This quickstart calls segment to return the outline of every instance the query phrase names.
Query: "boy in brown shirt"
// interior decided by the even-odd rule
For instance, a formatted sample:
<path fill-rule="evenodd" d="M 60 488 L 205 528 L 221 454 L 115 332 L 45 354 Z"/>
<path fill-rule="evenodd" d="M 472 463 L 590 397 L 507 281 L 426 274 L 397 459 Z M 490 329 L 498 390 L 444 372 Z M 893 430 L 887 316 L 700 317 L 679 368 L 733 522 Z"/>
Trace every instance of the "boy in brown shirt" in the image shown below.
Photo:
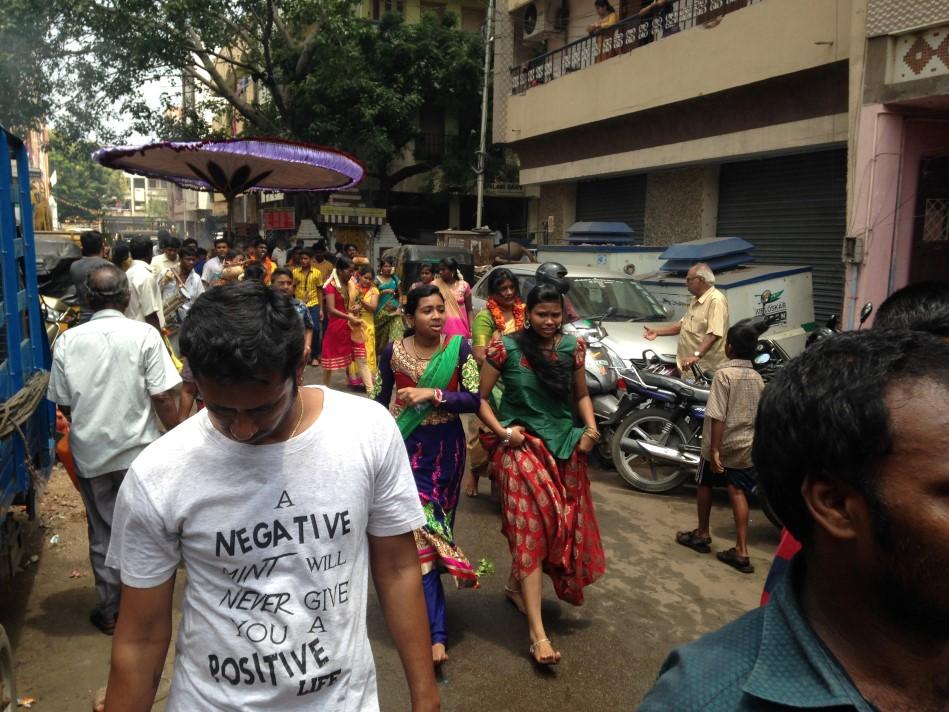
<path fill-rule="evenodd" d="M 716 371 L 706 408 L 703 429 L 703 459 L 697 474 L 697 491 L 698 528 L 692 531 L 677 532 L 677 542 L 703 553 L 710 552 L 711 538 L 709 528 L 713 484 L 726 482 L 735 520 L 737 534 L 735 547 L 717 553 L 718 559 L 744 573 L 752 573 L 754 568 L 750 561 L 747 548 L 748 506 L 747 495 L 755 490 L 756 479 L 751 456 L 756 414 L 764 383 L 761 377 L 754 369 L 752 361 L 759 336 L 767 327 L 763 322 L 745 319 L 732 326 L 727 332 L 725 350 L 728 360 Z"/>

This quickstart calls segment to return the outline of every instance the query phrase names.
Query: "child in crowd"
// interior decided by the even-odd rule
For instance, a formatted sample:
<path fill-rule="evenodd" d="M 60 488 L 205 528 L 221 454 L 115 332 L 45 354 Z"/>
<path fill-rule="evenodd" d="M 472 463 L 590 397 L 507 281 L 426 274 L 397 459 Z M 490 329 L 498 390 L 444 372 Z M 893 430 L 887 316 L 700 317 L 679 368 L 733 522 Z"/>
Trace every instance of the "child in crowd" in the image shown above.
<path fill-rule="evenodd" d="M 294 276 L 291 270 L 285 267 L 275 269 L 271 281 L 271 288 L 278 292 L 285 294 L 290 300 L 303 322 L 305 330 L 304 355 L 304 360 L 309 363 L 312 347 L 314 331 L 314 323 L 311 317 L 311 313 L 304 302 L 294 297 Z"/>
<path fill-rule="evenodd" d="M 702 443 L 702 459 L 697 475 L 698 529 L 678 532 L 676 542 L 702 553 L 710 552 L 711 539 L 709 528 L 713 485 L 727 483 L 737 533 L 735 547 L 716 553 L 719 560 L 743 573 L 754 573 L 747 549 L 748 507 L 747 495 L 755 492 L 756 478 L 751 456 L 756 414 L 764 383 L 752 364 L 759 336 L 768 328 L 763 320 L 744 319 L 731 327 L 726 334 L 725 352 L 728 360 L 715 372 L 705 414 Z"/>
<path fill-rule="evenodd" d="M 424 264 L 420 267 L 419 276 L 419 281 L 413 283 L 411 289 L 430 284 L 432 283 L 435 277 L 434 268 L 430 265 Z"/>

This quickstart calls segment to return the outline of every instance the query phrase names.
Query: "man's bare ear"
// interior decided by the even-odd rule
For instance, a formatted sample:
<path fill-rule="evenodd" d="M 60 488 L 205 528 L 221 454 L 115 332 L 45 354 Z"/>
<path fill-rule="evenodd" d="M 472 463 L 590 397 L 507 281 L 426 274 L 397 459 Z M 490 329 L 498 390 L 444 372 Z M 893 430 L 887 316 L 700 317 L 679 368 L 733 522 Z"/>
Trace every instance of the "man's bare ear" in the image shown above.
<path fill-rule="evenodd" d="M 869 512 L 865 498 L 855 487 L 841 481 L 815 476 L 807 476 L 801 488 L 801 494 L 816 525 L 834 538 L 842 540 L 855 540 L 861 531 L 865 531 L 869 521 Z"/>

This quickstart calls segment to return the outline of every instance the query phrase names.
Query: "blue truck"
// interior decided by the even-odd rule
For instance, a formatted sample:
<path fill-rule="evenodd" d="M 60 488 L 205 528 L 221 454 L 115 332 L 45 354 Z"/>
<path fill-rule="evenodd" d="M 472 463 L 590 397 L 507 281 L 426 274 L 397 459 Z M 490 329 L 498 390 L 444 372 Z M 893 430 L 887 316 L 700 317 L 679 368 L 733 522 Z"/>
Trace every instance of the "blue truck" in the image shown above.
<path fill-rule="evenodd" d="M 29 163 L 24 142 L 0 125 L 0 565 L 11 580 L 23 550 L 20 526 L 23 512 L 31 519 L 35 517 L 37 494 L 48 479 L 54 457 L 55 407 L 46 397 L 51 356 L 38 289 L 30 191 Z M 0 625 L 0 711 L 16 707 L 12 652 L 5 632 Z"/>

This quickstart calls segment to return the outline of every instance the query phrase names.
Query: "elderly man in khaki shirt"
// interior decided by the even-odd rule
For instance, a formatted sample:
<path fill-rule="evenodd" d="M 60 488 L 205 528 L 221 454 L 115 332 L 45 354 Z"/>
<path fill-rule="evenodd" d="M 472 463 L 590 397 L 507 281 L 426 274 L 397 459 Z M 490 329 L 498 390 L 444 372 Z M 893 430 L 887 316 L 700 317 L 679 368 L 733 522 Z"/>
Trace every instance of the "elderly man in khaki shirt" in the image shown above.
<path fill-rule="evenodd" d="M 704 371 L 713 371 L 725 362 L 724 340 L 729 324 L 728 307 L 726 297 L 714 287 L 715 275 L 706 263 L 696 263 L 688 272 L 686 278 L 687 289 L 694 297 L 681 320 L 674 325 L 657 329 L 644 327 L 644 337 L 648 340 L 654 340 L 657 336 L 678 335 L 677 366 L 682 374 L 686 375 L 693 364 L 697 362 Z"/>

